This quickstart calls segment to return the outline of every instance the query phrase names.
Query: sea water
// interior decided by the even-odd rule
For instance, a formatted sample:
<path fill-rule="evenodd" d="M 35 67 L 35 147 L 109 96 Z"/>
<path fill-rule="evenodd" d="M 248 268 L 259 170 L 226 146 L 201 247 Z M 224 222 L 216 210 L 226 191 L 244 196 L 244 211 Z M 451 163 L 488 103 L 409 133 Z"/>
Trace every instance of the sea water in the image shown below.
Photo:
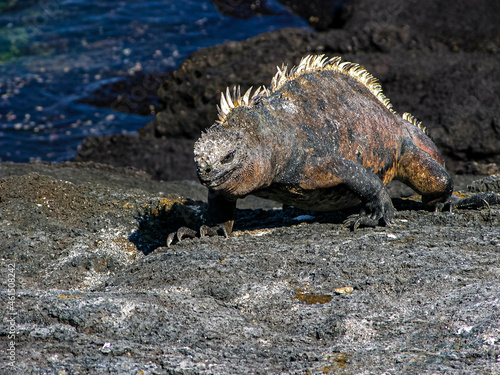
<path fill-rule="evenodd" d="M 0 3 L 0 161 L 28 162 L 33 160 L 52 161 L 70 160 L 76 153 L 82 139 L 91 135 L 117 134 L 133 134 L 154 117 L 120 113 L 109 108 L 100 108 L 80 103 L 101 86 L 135 73 L 152 74 L 175 70 L 188 55 L 201 48 L 233 40 L 242 40 L 261 33 L 285 27 L 307 28 L 307 23 L 276 1 L 266 1 L 273 14 L 240 19 L 221 14 L 210 1 L 170 0 L 143 1 L 123 0 L 7 0 Z"/>

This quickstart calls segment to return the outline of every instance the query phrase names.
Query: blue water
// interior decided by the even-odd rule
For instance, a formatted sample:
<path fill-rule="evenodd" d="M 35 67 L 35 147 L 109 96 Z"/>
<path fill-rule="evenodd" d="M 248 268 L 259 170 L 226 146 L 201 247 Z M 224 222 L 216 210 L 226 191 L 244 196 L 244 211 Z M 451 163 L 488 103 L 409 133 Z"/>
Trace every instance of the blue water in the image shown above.
<path fill-rule="evenodd" d="M 0 161 L 26 162 L 31 160 L 58 161 L 70 160 L 76 153 L 78 146 L 86 136 L 121 133 L 132 134 L 151 120 L 152 116 L 127 115 L 108 109 L 77 103 L 101 85 L 111 82 L 134 72 L 153 73 L 175 70 L 188 55 L 200 48 L 232 40 L 242 40 L 260 33 L 290 26 L 307 28 L 307 24 L 276 1 L 271 0 L 266 3 L 277 15 L 254 17 L 244 20 L 221 15 L 210 1 L 168 0 L 159 1 L 77 0 L 18 0 L 14 9 L 2 9 L 5 2 L 0 2 Z"/>

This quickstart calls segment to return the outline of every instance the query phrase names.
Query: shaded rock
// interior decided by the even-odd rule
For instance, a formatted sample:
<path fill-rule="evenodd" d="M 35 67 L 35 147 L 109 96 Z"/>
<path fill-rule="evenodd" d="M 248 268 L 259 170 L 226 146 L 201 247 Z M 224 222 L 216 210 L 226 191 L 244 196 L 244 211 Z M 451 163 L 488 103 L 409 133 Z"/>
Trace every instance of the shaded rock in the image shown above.
<path fill-rule="evenodd" d="M 396 373 L 494 373 L 499 371 L 498 273 L 500 237 L 500 205 L 481 210 L 458 210 L 453 214 L 422 211 L 410 199 L 393 200 L 399 209 L 394 226 L 351 232 L 342 228 L 340 217 L 327 218 L 314 214 L 308 223 L 292 220 L 300 212 L 261 209 L 263 200 L 247 202 L 254 210 L 240 209 L 239 228 L 231 238 L 204 238 L 184 241 L 170 249 L 159 246 L 147 257 L 131 235 L 141 233 L 140 217 L 173 225 L 184 220 L 182 211 L 171 211 L 175 204 L 199 205 L 202 213 L 205 202 L 198 202 L 199 194 L 207 191 L 191 182 L 167 183 L 153 180 L 135 170 L 91 164 L 0 164 L 0 303 L 4 308 L 4 323 L 0 328 L 3 343 L 15 342 L 15 367 L 4 361 L 0 364 L 2 373 L 132 373 L 155 374 L 190 373 L 194 374 L 253 373 L 382 373 L 390 370 Z M 158 224 L 141 243 L 154 245 L 164 228 Z M 11 339 L 10 315 L 16 312 Z"/>
<path fill-rule="evenodd" d="M 373 30 L 383 30 L 388 26 L 400 27 L 407 26 L 412 36 L 409 40 L 410 46 L 416 45 L 425 50 L 438 52 L 453 51 L 460 51 L 494 53 L 500 52 L 500 26 L 496 20 L 496 15 L 500 10 L 500 3 L 487 0 L 482 0 L 472 3 L 466 0 L 455 1 L 452 7 L 449 2 L 442 0 L 436 1 L 428 0 L 424 1 L 362 0 L 351 0 L 346 2 L 346 8 L 345 13 L 349 15 L 345 21 L 344 29 L 350 32 L 355 32 L 360 38 L 363 33 L 368 41 Z"/>
<path fill-rule="evenodd" d="M 84 139 L 77 154 L 73 160 L 77 162 L 83 162 L 90 161 L 124 167 L 131 166 L 145 171 L 155 178 L 161 180 L 175 180 L 196 179 L 196 171 L 193 159 L 193 151 L 194 140 L 184 139 L 164 139 L 160 138 L 148 139 L 131 135 L 118 135 L 92 136 Z"/>
<path fill-rule="evenodd" d="M 238 18 L 243 19 L 248 19 L 254 16 L 273 15 L 277 13 L 268 7 L 265 0 L 212 0 L 212 4 L 216 7 L 219 13 L 226 16 Z"/>
<path fill-rule="evenodd" d="M 148 116 L 155 115 L 157 111 L 161 109 L 161 105 L 159 102 L 157 92 L 161 84 L 171 72 L 150 74 L 145 75 L 141 72 L 136 72 L 133 74 L 118 78 L 106 84 L 100 86 L 90 94 L 78 101 L 80 103 L 101 107 L 109 108 L 115 111 L 127 114 L 137 114 L 143 116 Z"/>
<path fill-rule="evenodd" d="M 342 28 L 347 18 L 345 6 L 346 0 L 315 0 L 306 2 L 298 0 L 280 0 L 281 3 L 287 6 L 296 14 L 308 21 L 309 26 L 318 31 L 322 31 L 333 28 Z"/>
<path fill-rule="evenodd" d="M 468 190 L 472 192 L 486 192 L 490 191 L 500 193 L 500 174 L 496 174 L 482 178 L 478 180 L 473 181 L 472 184 L 467 186 Z"/>
<path fill-rule="evenodd" d="M 487 164 L 483 163 L 479 163 L 472 161 L 465 161 L 463 162 L 456 162 L 456 167 L 455 169 L 457 174 L 468 175 L 491 175 L 500 173 L 500 167 L 495 163 L 491 163 Z"/>
<path fill-rule="evenodd" d="M 232 42 L 212 47 L 203 48 L 189 56 L 173 74 L 172 78 L 165 81 L 159 90 L 158 94 L 165 107 L 158 115 L 154 121 L 138 131 L 141 136 L 197 138 L 201 130 L 211 125 L 217 117 L 217 105 L 220 99 L 220 93 L 228 88 L 240 84 L 242 91 L 252 86 L 268 85 L 278 66 L 283 63 L 294 64 L 304 55 L 305 51 L 319 52 L 319 43 L 315 41 L 314 34 L 305 30 L 286 28 L 273 32 L 264 33 L 243 42 Z"/>
<path fill-rule="evenodd" d="M 318 31 L 342 27 L 345 21 L 344 8 L 345 0 L 315 0 L 307 2 L 292 0 L 279 0 L 279 2 L 286 6 L 297 15 L 306 20 L 311 27 Z M 265 0 L 213 0 L 212 3 L 222 15 L 243 19 L 247 19 L 256 16 L 274 15 L 278 13 L 269 8 Z"/>

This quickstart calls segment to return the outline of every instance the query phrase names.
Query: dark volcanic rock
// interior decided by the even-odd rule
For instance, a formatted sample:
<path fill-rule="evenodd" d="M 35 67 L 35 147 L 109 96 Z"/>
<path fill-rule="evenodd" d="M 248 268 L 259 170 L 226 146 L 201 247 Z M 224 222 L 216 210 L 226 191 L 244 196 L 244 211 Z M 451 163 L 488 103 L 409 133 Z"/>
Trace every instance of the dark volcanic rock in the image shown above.
<path fill-rule="evenodd" d="M 177 180 L 196 179 L 196 172 L 193 157 L 193 151 L 194 140 L 184 139 L 166 139 L 158 138 L 150 139 L 129 135 L 107 135 L 98 137 L 92 136 L 85 139 L 79 149 L 74 161 L 81 162 L 90 161 L 120 166 L 131 166 L 146 171 L 153 177 L 159 180 Z"/>
<path fill-rule="evenodd" d="M 484 192 L 491 191 L 495 192 L 500 193 L 500 173 L 495 175 L 489 176 L 472 182 L 471 185 L 467 186 L 468 190 L 472 192 Z"/>
<path fill-rule="evenodd" d="M 139 138 L 197 138 L 201 130 L 211 125 L 216 119 L 220 92 L 235 85 L 240 85 L 242 90 L 269 84 L 277 66 L 297 64 L 301 57 L 310 54 L 340 55 L 346 60 L 360 63 L 381 81 L 384 90 L 398 112 L 408 111 L 421 120 L 444 155 L 449 169 L 453 171 L 472 172 L 470 162 L 479 162 L 478 172 L 496 169 L 484 166 L 491 163 L 500 164 L 500 108 L 498 84 L 500 80 L 500 24 L 496 19 L 499 12 L 499 3 L 485 0 L 472 3 L 462 0 L 453 4 L 443 1 L 406 2 L 387 0 L 351 0 L 345 4 L 342 17 L 345 21 L 344 28 L 315 33 L 298 29 L 285 29 L 259 35 L 242 42 L 234 42 L 202 49 L 193 54 L 164 82 L 159 91 L 162 110 L 153 121 L 139 131 Z M 113 155 L 120 155 L 114 149 L 123 147 L 120 142 L 114 144 L 105 139 L 94 139 L 92 148 L 86 145 L 86 156 L 78 155 L 78 160 L 101 160 L 99 148 L 110 148 Z M 162 167 L 150 167 L 146 165 L 145 170 L 156 177 L 164 179 L 171 178 L 172 174 L 162 175 Z M 127 166 L 128 158 L 109 158 L 107 162 L 119 166 Z M 193 167 L 179 163 L 179 169 L 185 170 Z M 289 2 L 291 7 L 298 7 L 297 2 Z M 332 0 L 327 6 L 338 3 Z M 144 141 L 145 150 L 149 141 Z"/>
<path fill-rule="evenodd" d="M 401 27 L 408 28 L 412 36 L 410 41 L 411 45 L 418 44 L 423 48 L 432 51 L 446 50 L 493 53 L 500 53 L 500 25 L 497 20 L 497 16 L 500 11 L 500 3 L 488 0 L 480 0 L 473 2 L 466 0 L 459 0 L 452 3 L 444 0 L 405 1 L 389 0 L 348 0 L 346 4 L 345 14 L 348 14 L 344 28 L 350 32 L 355 32 L 359 35 L 366 34 L 367 40 L 371 30 L 387 30 L 375 37 L 374 41 L 383 39 L 385 33 L 388 42 L 391 38 L 388 30 Z"/>
<path fill-rule="evenodd" d="M 346 0 L 315 0 L 304 2 L 306 1 L 294 0 L 278 0 L 283 4 L 289 7 L 294 13 L 307 20 L 309 25 L 315 30 L 322 31 L 333 28 L 341 28 L 344 24 L 348 16 L 345 7 Z"/>
<path fill-rule="evenodd" d="M 217 105 L 220 99 L 220 93 L 228 88 L 239 84 L 242 90 L 263 85 L 268 85 L 276 70 L 276 66 L 283 63 L 294 64 L 308 51 L 312 53 L 320 52 L 319 43 L 311 32 L 299 29 L 286 28 L 278 31 L 261 34 L 242 42 L 232 42 L 216 46 L 201 49 L 187 58 L 173 74 L 172 78 L 165 81 L 159 90 L 159 96 L 165 107 L 163 111 L 158 114 L 157 119 L 138 132 L 141 136 L 198 138 L 201 130 L 213 124 L 217 117 Z"/>
<path fill-rule="evenodd" d="M 276 14 L 273 10 L 268 7 L 265 0 L 211 0 L 212 4 L 216 7 L 219 13 L 223 15 L 243 19 L 248 19 L 254 16 L 272 15 Z"/>
<path fill-rule="evenodd" d="M 500 207 L 496 204 L 482 210 L 457 210 L 454 214 L 422 212 L 412 200 L 394 199 L 398 212 L 393 227 L 345 231 L 341 216 L 304 215 L 292 210 L 260 210 L 268 204 L 261 200 L 241 202 L 237 230 L 231 238 L 209 238 L 186 240 L 168 250 L 161 246 L 161 239 L 175 226 L 203 215 L 205 188 L 191 182 L 161 183 L 134 169 L 117 169 L 99 164 L 67 163 L 58 165 L 0 163 L 0 303 L 3 308 L 1 373 L 205 374 L 298 373 L 439 373 L 488 374 L 500 372 L 500 331 L 498 265 L 500 261 Z M 14 368 L 9 365 L 6 349 L 14 347 Z M 471 185 L 494 184 L 491 177 Z M 147 247 L 157 250 L 145 256 Z"/>
<path fill-rule="evenodd" d="M 100 87 L 89 95 L 80 100 L 79 103 L 89 104 L 98 107 L 106 107 L 118 112 L 129 114 L 136 114 L 144 116 L 148 116 L 155 115 L 156 111 L 162 107 L 158 100 L 157 90 L 171 72 L 151 74 L 146 75 L 140 72 L 136 72 L 133 74 L 128 74 Z"/>

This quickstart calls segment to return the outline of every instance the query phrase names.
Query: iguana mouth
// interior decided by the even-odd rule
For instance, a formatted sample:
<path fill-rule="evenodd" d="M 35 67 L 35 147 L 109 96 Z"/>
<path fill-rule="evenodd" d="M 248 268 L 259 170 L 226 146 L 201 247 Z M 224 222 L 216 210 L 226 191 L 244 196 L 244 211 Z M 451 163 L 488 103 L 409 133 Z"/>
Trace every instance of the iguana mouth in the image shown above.
<path fill-rule="evenodd" d="M 231 173 L 231 170 L 229 170 L 220 174 L 216 176 L 209 176 L 205 175 L 198 170 L 197 172 L 200 182 L 205 186 L 209 188 L 216 188 L 220 186 L 226 182 L 229 178 Z"/>

